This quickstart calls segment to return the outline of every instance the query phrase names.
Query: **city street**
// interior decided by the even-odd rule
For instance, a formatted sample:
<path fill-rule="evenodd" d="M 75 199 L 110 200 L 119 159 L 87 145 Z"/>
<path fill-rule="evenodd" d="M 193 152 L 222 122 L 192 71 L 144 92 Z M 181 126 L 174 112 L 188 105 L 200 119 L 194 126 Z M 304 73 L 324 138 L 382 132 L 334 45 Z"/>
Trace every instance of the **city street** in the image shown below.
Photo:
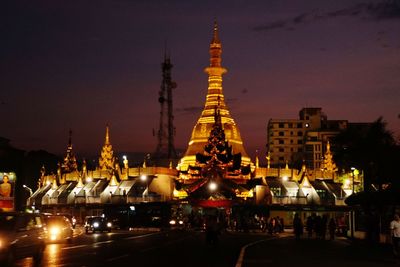
<path fill-rule="evenodd" d="M 238 267 L 269 266 L 369 266 L 393 266 L 398 264 L 391 254 L 390 247 L 386 246 L 369 246 L 359 243 L 353 244 L 344 238 L 333 241 L 312 239 L 295 240 L 289 232 L 276 236 L 271 237 L 263 233 L 234 233 L 226 232 L 220 236 L 220 243 L 214 246 L 205 244 L 204 232 L 188 231 L 169 231 L 157 232 L 135 231 L 118 231 L 110 233 L 87 234 L 81 233 L 75 237 L 73 243 L 57 244 L 51 244 L 47 245 L 44 255 L 42 266 L 159 266 L 234 266 Z M 32 266 L 32 259 L 27 259 L 17 262 L 17 266 Z"/>

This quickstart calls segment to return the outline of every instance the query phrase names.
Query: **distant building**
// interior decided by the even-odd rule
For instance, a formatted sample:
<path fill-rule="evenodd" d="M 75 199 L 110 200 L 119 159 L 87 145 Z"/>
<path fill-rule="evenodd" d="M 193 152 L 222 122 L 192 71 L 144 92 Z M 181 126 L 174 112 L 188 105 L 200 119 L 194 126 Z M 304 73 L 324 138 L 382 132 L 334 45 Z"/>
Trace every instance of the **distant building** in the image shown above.
<path fill-rule="evenodd" d="M 304 161 L 308 169 L 320 169 L 322 165 L 325 148 L 329 139 L 336 135 L 341 131 L 347 128 L 349 124 L 347 120 L 328 120 L 326 115 L 323 113 L 321 108 L 303 108 L 299 113 L 299 119 L 270 119 L 268 125 L 267 146 L 270 156 L 271 166 L 278 167 L 284 166 L 288 163 L 299 167 Z"/>

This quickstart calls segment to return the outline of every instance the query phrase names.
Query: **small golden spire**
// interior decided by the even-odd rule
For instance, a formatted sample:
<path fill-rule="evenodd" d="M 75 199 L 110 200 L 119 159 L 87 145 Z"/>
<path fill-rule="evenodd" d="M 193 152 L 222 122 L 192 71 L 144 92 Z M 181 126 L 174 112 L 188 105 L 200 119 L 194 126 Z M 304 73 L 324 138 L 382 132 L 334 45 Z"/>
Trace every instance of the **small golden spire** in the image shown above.
<path fill-rule="evenodd" d="M 221 43 L 219 39 L 218 32 L 218 25 L 216 20 L 214 20 L 213 36 L 211 43 L 212 44 L 219 44 Z"/>
<path fill-rule="evenodd" d="M 109 131 L 109 127 L 107 123 L 106 127 L 106 131 L 105 142 L 106 145 L 110 144 Z"/>
<path fill-rule="evenodd" d="M 266 158 L 267 162 L 267 167 L 269 170 L 270 167 L 271 153 L 268 151 Z"/>
<path fill-rule="evenodd" d="M 82 177 L 80 174 L 78 177 L 78 184 L 76 186 L 77 188 L 81 188 L 84 187 L 83 180 L 82 182 Z"/>
<path fill-rule="evenodd" d="M 109 186 L 118 186 L 119 184 L 119 183 L 114 172 L 113 173 L 113 174 L 109 183 Z"/>
<path fill-rule="evenodd" d="M 54 174 L 53 178 L 52 187 L 53 190 L 56 190 L 58 187 L 57 182 L 57 178 Z"/>
<path fill-rule="evenodd" d="M 259 168 L 259 159 L 257 155 L 256 158 L 256 168 Z"/>

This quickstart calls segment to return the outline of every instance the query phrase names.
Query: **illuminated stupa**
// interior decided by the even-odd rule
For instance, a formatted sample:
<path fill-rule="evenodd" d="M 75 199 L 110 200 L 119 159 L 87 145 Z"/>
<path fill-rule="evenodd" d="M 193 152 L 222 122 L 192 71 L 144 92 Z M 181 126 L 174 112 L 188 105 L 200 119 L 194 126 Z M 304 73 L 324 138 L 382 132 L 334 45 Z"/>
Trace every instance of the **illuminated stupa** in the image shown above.
<path fill-rule="evenodd" d="M 227 140 L 232 147 L 232 153 L 236 154 L 241 153 L 241 165 L 243 166 L 252 165 L 251 161 L 244 148 L 242 139 L 238 127 L 230 114 L 224 99 L 222 83 L 222 75 L 228 71 L 221 65 L 222 46 L 218 36 L 218 28 L 217 23 L 214 24 L 213 37 L 210 46 L 210 66 L 205 68 L 205 71 L 208 75 L 208 90 L 204 109 L 201 114 L 201 115 L 193 129 L 191 137 L 186 152 L 176 168 L 180 171 L 186 171 L 189 169 L 189 165 L 196 166 L 196 154 L 203 151 L 204 148 L 208 141 L 209 134 L 212 129 L 215 122 L 214 113 L 217 106 L 221 116 L 221 120 L 226 137 Z"/>

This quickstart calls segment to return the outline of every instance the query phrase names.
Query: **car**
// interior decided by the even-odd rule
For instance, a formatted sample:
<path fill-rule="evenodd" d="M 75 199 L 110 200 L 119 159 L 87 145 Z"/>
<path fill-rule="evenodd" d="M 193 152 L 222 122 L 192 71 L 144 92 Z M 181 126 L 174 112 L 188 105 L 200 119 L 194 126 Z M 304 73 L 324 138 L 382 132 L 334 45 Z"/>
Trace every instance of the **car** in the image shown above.
<path fill-rule="evenodd" d="M 94 233 L 97 231 L 101 232 L 106 231 L 111 232 L 112 226 L 112 222 L 107 219 L 107 218 L 100 216 L 92 216 L 87 218 L 86 217 L 84 226 L 85 228 L 85 232 L 87 233 L 91 232 Z"/>
<path fill-rule="evenodd" d="M 73 227 L 70 221 L 66 216 L 60 215 L 48 215 L 44 217 L 46 222 L 47 228 L 47 242 L 51 243 L 67 241 L 67 242 L 71 243 L 73 239 L 73 234 L 74 232 Z"/>
<path fill-rule="evenodd" d="M 35 266 L 40 264 L 45 247 L 46 227 L 44 216 L 38 213 L 0 212 L 0 266 L 13 266 L 16 260 L 17 260 L 29 257 L 33 257 Z"/>

